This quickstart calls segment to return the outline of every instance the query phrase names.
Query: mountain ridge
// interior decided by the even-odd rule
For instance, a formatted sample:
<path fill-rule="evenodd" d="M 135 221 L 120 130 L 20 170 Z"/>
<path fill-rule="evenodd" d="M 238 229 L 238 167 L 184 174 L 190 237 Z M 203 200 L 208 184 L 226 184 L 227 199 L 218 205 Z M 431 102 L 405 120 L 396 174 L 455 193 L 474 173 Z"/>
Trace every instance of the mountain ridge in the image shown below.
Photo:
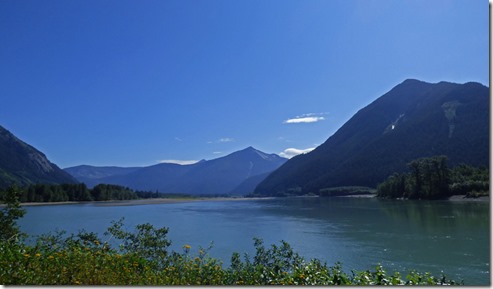
<path fill-rule="evenodd" d="M 45 154 L 28 144 L 18 138 L 4 127 L 0 126 L 0 188 L 5 188 L 14 184 L 21 186 L 38 183 L 77 183 L 76 179 L 48 160 Z"/>
<path fill-rule="evenodd" d="M 443 81 L 433 84 L 413 79 L 408 79 L 398 85 L 360 110 L 321 145 L 307 154 L 295 156 L 261 182 L 255 190 L 256 194 L 264 195 L 289 194 L 288 192 L 316 193 L 323 188 L 339 186 L 367 186 L 374 187 L 391 173 L 405 171 L 407 163 L 416 158 L 441 154 L 448 155 L 450 164 L 466 163 L 474 165 L 488 165 L 489 156 L 488 150 L 489 136 L 489 89 L 481 84 L 473 82 L 458 84 Z"/>
<path fill-rule="evenodd" d="M 210 160 L 203 160 L 197 163 L 184 165 L 172 163 L 162 163 L 145 167 L 135 168 L 122 168 L 117 172 L 114 167 L 105 167 L 79 166 L 64 169 L 80 181 L 84 181 L 90 187 L 100 183 L 116 184 L 126 186 L 136 190 L 158 191 L 169 193 L 181 193 L 197 195 L 214 195 L 229 194 L 233 192 L 237 195 L 251 193 L 260 179 L 259 175 L 266 175 L 278 167 L 287 160 L 275 154 L 267 154 L 250 146 L 222 157 Z M 76 174 L 86 167 L 94 169 L 84 174 Z M 94 173 L 99 173 L 100 177 L 94 177 Z M 258 176 L 246 183 L 245 180 Z"/>

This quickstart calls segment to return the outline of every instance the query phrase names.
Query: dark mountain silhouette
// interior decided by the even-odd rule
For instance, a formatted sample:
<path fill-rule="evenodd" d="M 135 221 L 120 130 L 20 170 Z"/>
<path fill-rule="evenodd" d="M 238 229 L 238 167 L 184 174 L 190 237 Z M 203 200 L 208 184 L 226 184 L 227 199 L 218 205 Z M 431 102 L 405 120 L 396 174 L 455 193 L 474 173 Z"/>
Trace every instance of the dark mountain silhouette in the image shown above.
<path fill-rule="evenodd" d="M 324 143 L 309 153 L 292 158 L 277 170 L 272 173 L 256 187 L 255 193 L 262 195 L 281 195 L 297 192 L 297 194 L 318 193 L 320 189 L 341 186 L 365 186 L 374 187 L 394 172 L 404 172 L 408 163 L 416 158 L 438 155 L 448 155 L 449 167 L 462 163 L 478 166 L 489 166 L 489 88 L 477 83 L 458 84 L 446 82 L 433 84 L 410 79 L 400 84 L 358 112 Z"/>
<path fill-rule="evenodd" d="M 157 191 L 165 193 L 181 193 L 197 195 L 213 195 L 230 194 L 243 195 L 252 192 L 256 185 L 269 173 L 276 169 L 287 160 L 275 154 L 267 154 L 253 148 L 249 147 L 243 150 L 235 152 L 223 157 L 207 161 L 203 160 L 197 163 L 189 165 L 183 165 L 168 163 L 163 163 L 151 166 L 139 168 L 126 168 L 79 166 L 65 169 L 80 181 L 93 185 L 100 183 L 115 184 L 129 187 L 136 190 Z M 242 184 L 249 179 L 248 183 Z"/>
<path fill-rule="evenodd" d="M 19 139 L 6 129 L 0 126 L 0 188 L 5 188 L 13 184 L 22 186 L 30 184 L 43 183 L 55 184 L 60 183 L 76 183 L 77 181 L 70 175 L 62 170 L 54 164 L 49 161 L 44 154 L 33 147 L 27 144 Z"/>

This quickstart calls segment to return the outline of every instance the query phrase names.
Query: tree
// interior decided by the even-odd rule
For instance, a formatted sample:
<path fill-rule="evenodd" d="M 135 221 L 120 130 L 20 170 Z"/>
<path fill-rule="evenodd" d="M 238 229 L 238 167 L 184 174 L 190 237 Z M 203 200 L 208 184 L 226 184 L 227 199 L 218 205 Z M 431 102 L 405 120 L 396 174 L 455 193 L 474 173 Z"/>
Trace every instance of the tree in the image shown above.
<path fill-rule="evenodd" d="M 408 165 L 410 172 L 405 174 L 398 174 L 396 173 L 377 186 L 377 196 L 387 198 L 399 198 L 401 197 L 411 199 L 438 199 L 450 196 L 451 191 L 449 187 L 451 182 L 450 171 L 447 165 L 447 156 L 433 156 L 435 157 L 422 158 L 411 161 Z"/>
<path fill-rule="evenodd" d="M 16 220 L 24 216 L 25 210 L 20 205 L 20 201 L 21 193 L 16 185 L 13 185 L 6 190 L 4 197 L 4 201 L 3 199 L 5 205 L 0 212 L 0 241 L 8 241 L 17 240 L 22 235 L 18 226 Z"/>

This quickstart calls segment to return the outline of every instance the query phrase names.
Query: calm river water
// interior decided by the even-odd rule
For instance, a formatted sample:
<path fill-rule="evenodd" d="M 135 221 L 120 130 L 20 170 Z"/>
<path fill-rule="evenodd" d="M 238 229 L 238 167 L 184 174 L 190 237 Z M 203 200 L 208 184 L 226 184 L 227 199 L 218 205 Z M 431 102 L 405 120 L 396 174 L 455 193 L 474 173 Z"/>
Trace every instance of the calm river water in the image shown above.
<path fill-rule="evenodd" d="M 286 198 L 281 199 L 190 202 L 167 204 L 128 206 L 104 206 L 97 204 L 42 206 L 27 207 L 27 214 L 20 222 L 22 230 L 31 235 L 43 234 L 57 229 L 75 233 L 82 229 L 98 233 L 104 239 L 103 233 L 111 222 L 125 216 L 126 228 L 132 229 L 135 225 L 148 222 L 159 227 L 170 227 L 169 238 L 173 242 L 172 249 L 180 252 L 183 245 L 188 244 L 192 246 L 192 252 L 197 252 L 199 246 L 206 248 L 213 241 L 213 247 L 209 252 L 212 257 L 222 259 L 227 267 L 232 253 L 236 252 L 254 254 L 253 237 L 262 238 L 267 246 L 285 240 L 299 253 L 307 259 L 318 258 L 331 265 L 340 260 L 345 271 L 373 269 L 380 262 L 388 272 L 399 271 L 405 276 L 410 269 L 439 275 L 442 271 L 455 280 L 464 280 L 466 285 L 490 285 L 490 245 L 489 202 L 413 201 L 396 201 L 361 198 Z"/>

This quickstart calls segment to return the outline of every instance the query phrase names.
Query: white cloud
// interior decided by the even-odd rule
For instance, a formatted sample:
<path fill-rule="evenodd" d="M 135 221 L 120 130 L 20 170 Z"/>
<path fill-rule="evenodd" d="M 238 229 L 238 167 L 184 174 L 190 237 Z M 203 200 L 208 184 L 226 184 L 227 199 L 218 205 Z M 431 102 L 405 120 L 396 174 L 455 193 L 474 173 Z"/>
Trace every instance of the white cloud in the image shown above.
<path fill-rule="evenodd" d="M 207 141 L 208 144 L 219 143 L 233 142 L 236 141 L 232 138 L 226 137 L 225 138 L 221 138 L 217 140 L 213 141 Z"/>
<path fill-rule="evenodd" d="M 307 153 L 315 149 L 315 147 L 311 148 L 304 149 L 288 148 L 286 149 L 278 155 L 282 156 L 280 157 L 291 158 L 297 155 Z"/>
<path fill-rule="evenodd" d="M 311 116 L 309 117 L 298 117 L 289 119 L 284 121 L 285 124 L 300 123 L 311 123 L 321 121 L 326 119 L 323 117 L 317 117 Z"/>
<path fill-rule="evenodd" d="M 232 142 L 235 140 L 232 138 L 222 138 L 217 141 L 222 143 L 223 142 Z"/>
<path fill-rule="evenodd" d="M 311 123 L 321 121 L 326 119 L 321 115 L 325 115 L 328 113 L 307 113 L 309 114 L 304 114 L 300 116 L 297 116 L 293 118 L 288 119 L 283 122 L 284 124 L 301 123 Z"/>
<path fill-rule="evenodd" d="M 167 160 L 160 160 L 159 163 L 170 163 L 182 165 L 187 165 L 194 164 L 198 162 L 198 160 L 174 160 L 171 159 Z"/>

